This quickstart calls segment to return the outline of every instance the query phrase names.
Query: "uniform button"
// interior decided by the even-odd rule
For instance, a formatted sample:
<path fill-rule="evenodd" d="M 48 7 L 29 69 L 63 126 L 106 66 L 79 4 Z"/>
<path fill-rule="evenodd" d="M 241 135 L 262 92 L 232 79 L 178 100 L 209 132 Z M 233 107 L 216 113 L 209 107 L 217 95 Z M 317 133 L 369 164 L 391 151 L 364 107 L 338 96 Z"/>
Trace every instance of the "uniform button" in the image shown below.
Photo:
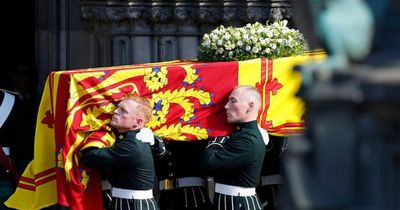
<path fill-rule="evenodd" d="M 167 164 L 168 166 L 172 166 L 174 164 L 170 161 L 168 161 Z"/>
<path fill-rule="evenodd" d="M 174 177 L 174 173 L 169 173 L 169 177 Z"/>
<path fill-rule="evenodd" d="M 123 139 L 123 135 L 119 135 L 119 139 Z"/>

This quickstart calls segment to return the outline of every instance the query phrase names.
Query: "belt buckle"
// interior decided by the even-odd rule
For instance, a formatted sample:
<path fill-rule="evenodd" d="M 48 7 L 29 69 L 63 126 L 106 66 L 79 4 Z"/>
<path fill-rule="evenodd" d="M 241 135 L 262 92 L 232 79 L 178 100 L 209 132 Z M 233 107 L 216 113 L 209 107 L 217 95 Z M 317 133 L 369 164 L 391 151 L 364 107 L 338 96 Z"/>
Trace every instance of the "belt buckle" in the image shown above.
<path fill-rule="evenodd" d="M 173 179 L 165 179 L 165 189 L 167 190 L 174 189 L 175 187 L 175 180 Z"/>

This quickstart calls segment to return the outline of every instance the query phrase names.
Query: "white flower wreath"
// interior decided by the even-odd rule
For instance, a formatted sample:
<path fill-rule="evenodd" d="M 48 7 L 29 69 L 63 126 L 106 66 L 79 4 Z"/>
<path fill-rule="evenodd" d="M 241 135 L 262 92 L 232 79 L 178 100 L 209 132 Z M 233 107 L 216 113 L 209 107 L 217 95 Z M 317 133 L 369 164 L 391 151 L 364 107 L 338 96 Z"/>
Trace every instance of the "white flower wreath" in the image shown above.
<path fill-rule="evenodd" d="M 248 24 L 246 26 L 238 28 L 220 26 L 208 34 L 204 34 L 199 49 L 198 60 L 205 61 L 227 61 L 236 60 L 238 61 L 252 59 L 261 57 L 274 59 L 272 58 L 286 57 L 300 54 L 304 52 L 305 48 L 305 40 L 303 35 L 297 30 L 288 28 L 286 19 L 284 20 L 264 25 L 260 23 Z"/>

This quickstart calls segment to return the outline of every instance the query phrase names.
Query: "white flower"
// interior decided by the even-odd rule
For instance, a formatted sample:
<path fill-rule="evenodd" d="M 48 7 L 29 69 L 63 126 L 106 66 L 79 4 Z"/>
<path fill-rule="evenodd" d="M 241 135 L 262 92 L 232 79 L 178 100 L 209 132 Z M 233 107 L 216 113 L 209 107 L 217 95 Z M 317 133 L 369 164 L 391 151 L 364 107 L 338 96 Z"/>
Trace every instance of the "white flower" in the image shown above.
<path fill-rule="evenodd" d="M 247 45 L 245 48 L 246 51 L 250 51 L 251 50 L 251 46 Z"/>
<path fill-rule="evenodd" d="M 224 37 L 225 40 L 228 40 L 232 37 L 228 34 L 225 34 Z"/>
<path fill-rule="evenodd" d="M 251 39 L 254 44 L 258 42 L 258 37 L 255 36 L 251 38 Z"/>
<path fill-rule="evenodd" d="M 253 47 L 252 50 L 253 53 L 257 53 L 261 50 L 257 47 Z"/>
<path fill-rule="evenodd" d="M 260 57 L 275 58 L 296 55 L 302 53 L 306 47 L 306 43 L 302 34 L 297 30 L 288 28 L 286 19 L 270 24 L 263 25 L 263 24 L 257 22 L 253 24 L 246 24 L 246 26 L 237 28 L 220 26 L 208 34 L 204 34 L 199 49 L 199 60 L 217 61 L 220 60 L 241 60 Z"/>
<path fill-rule="evenodd" d="M 203 46 L 209 48 L 211 43 L 212 42 L 208 39 L 206 40 L 202 43 Z"/>

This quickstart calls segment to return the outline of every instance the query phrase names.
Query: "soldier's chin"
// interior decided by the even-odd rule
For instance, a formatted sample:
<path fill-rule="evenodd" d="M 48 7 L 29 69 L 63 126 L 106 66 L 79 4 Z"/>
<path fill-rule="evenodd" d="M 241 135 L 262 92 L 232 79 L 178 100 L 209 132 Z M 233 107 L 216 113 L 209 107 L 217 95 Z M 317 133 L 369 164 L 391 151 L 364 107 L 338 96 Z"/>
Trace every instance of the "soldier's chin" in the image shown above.
<path fill-rule="evenodd" d="M 110 124 L 113 128 L 114 127 L 117 125 L 116 122 L 115 123 L 112 119 L 110 122 Z"/>
<path fill-rule="evenodd" d="M 230 123 L 234 123 L 235 122 L 234 119 L 227 117 L 227 122 Z"/>

